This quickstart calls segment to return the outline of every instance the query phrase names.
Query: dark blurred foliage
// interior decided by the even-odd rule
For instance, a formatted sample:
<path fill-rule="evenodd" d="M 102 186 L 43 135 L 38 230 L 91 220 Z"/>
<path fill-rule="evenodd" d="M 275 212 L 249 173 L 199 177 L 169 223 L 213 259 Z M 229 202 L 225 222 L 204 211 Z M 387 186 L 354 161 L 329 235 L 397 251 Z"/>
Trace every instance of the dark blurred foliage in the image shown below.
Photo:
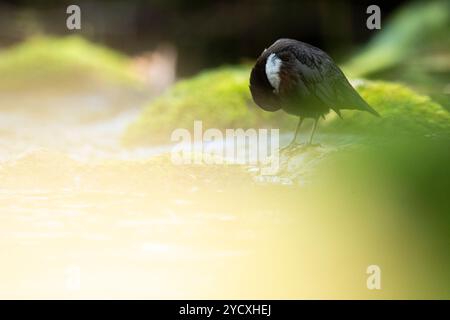
<path fill-rule="evenodd" d="M 122 1 L 35 1 L 29 0 L 9 1 L 1 0 L 0 5 L 0 45 L 4 46 L 19 41 L 28 36 L 37 33 L 45 33 L 61 35 L 72 33 L 79 33 L 91 39 L 131 54 L 153 49 L 162 43 L 174 44 L 179 53 L 179 75 L 189 75 L 203 68 L 255 58 L 266 47 L 279 37 L 290 37 L 305 41 L 329 51 L 338 59 L 355 47 L 364 43 L 377 32 L 366 29 L 366 8 L 373 3 L 381 7 L 383 22 L 391 12 L 408 1 L 373 1 L 289 0 L 232 0 L 210 1 L 204 0 L 188 1 L 182 0 Z M 74 32 L 65 28 L 65 6 L 76 3 L 81 6 L 82 12 L 82 30 Z"/>

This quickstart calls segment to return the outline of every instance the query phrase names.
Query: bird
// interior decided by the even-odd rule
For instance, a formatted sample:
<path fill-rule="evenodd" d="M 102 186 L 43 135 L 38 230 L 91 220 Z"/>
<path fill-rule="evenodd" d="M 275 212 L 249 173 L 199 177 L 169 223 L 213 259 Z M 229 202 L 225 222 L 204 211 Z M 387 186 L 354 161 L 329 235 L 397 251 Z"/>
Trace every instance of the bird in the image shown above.
<path fill-rule="evenodd" d="M 352 86 L 344 74 L 329 55 L 320 49 L 304 42 L 288 38 L 277 40 L 260 55 L 251 71 L 249 88 L 254 102 L 265 111 L 274 112 L 281 109 L 288 113 L 300 117 L 292 141 L 284 148 L 289 148 L 296 144 L 297 136 L 304 119 L 309 118 L 315 119 L 307 145 L 312 145 L 313 138 L 320 117 L 324 118 L 332 109 L 342 119 L 341 109 L 351 109 L 369 112 L 375 116 L 381 117 L 358 93 Z"/>

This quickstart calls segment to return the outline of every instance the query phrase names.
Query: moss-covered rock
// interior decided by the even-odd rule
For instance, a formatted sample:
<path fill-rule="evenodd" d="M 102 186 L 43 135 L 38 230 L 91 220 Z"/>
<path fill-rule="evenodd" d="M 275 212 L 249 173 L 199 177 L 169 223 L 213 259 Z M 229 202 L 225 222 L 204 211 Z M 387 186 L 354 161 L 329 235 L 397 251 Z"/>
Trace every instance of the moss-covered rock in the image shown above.
<path fill-rule="evenodd" d="M 133 74 L 128 58 L 115 51 L 88 41 L 78 36 L 71 36 L 62 38 L 52 37 L 35 37 L 13 47 L 0 51 L 0 90 L 30 90 L 49 89 L 53 90 L 93 88 L 100 86 L 106 88 L 113 86 L 135 86 L 139 84 L 138 78 Z"/>
<path fill-rule="evenodd" d="M 252 100 L 248 87 L 250 70 L 249 66 L 238 66 L 236 67 L 222 67 L 214 70 L 203 72 L 191 79 L 180 81 L 170 90 L 147 106 L 139 119 L 128 128 L 124 137 L 125 144 L 130 145 L 169 142 L 171 132 L 176 128 L 183 128 L 192 129 L 194 120 L 202 120 L 204 128 L 212 127 L 221 129 L 230 128 L 243 128 L 254 127 L 277 126 L 296 119 L 287 116 L 281 112 L 272 113 L 266 112 L 257 107 Z"/>
<path fill-rule="evenodd" d="M 271 127 L 276 127 L 293 130 L 297 119 L 281 111 L 273 113 L 263 111 L 252 102 L 248 87 L 249 67 L 242 67 L 224 67 L 211 71 L 204 72 L 194 78 L 181 81 L 165 94 L 148 105 L 138 120 L 129 127 L 124 136 L 124 142 L 128 145 L 136 145 L 150 143 L 166 143 L 170 141 L 170 134 L 176 128 L 185 128 L 192 130 L 194 120 L 202 120 L 204 128 L 212 127 L 222 129 L 226 128 Z M 450 115 L 446 110 L 426 96 L 418 94 L 402 84 L 383 82 L 361 81 L 356 87 L 365 100 L 381 114 L 383 118 L 378 118 L 366 112 L 346 110 L 343 111 L 344 120 L 339 119 L 332 111 L 321 126 L 322 130 L 337 133 L 383 133 L 388 134 L 405 132 L 423 135 L 445 132 L 447 135 L 450 130 Z"/>
<path fill-rule="evenodd" d="M 420 95 L 416 93 L 407 87 L 401 84 L 385 82 L 373 82 L 363 81 L 355 87 L 358 91 L 367 102 L 376 110 L 380 113 L 381 118 L 375 117 L 369 113 L 350 110 L 343 110 L 343 121 L 333 114 L 329 116 L 323 127 L 333 132 L 360 133 L 372 133 L 388 135 L 406 133 L 410 134 L 425 135 L 443 133 L 447 135 L 450 133 L 450 114 L 439 104 L 431 100 L 428 96 Z"/>

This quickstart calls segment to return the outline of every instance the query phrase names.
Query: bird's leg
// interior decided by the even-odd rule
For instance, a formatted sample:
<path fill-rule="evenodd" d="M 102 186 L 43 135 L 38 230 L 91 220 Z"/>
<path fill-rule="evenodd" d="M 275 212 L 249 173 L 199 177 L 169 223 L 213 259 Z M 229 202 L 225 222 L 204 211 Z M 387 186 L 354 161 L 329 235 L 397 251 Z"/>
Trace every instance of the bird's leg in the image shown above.
<path fill-rule="evenodd" d="M 296 128 L 294 136 L 291 142 L 286 146 L 282 148 L 282 150 L 287 149 L 295 145 L 297 138 L 298 133 L 300 128 L 303 121 L 303 118 L 301 117 L 299 117 L 299 121 Z"/>
<path fill-rule="evenodd" d="M 316 130 L 318 124 L 319 118 L 316 118 L 313 125 L 311 133 L 309 140 L 308 145 L 312 145 L 312 142 L 314 134 Z"/>

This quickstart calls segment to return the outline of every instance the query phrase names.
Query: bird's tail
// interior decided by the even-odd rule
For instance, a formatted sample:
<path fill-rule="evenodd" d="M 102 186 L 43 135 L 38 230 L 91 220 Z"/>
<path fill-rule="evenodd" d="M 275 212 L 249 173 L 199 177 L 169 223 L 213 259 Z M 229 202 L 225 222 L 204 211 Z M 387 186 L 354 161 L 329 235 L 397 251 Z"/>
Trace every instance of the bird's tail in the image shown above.
<path fill-rule="evenodd" d="M 381 115 L 367 103 L 363 100 L 362 99 L 363 103 L 362 110 L 366 111 L 374 115 L 374 116 L 381 117 Z"/>
<path fill-rule="evenodd" d="M 356 90 L 353 90 L 353 93 L 351 98 L 352 104 L 353 109 L 361 110 L 362 111 L 366 111 L 377 117 L 381 117 L 381 115 L 366 102 L 359 94 Z"/>

